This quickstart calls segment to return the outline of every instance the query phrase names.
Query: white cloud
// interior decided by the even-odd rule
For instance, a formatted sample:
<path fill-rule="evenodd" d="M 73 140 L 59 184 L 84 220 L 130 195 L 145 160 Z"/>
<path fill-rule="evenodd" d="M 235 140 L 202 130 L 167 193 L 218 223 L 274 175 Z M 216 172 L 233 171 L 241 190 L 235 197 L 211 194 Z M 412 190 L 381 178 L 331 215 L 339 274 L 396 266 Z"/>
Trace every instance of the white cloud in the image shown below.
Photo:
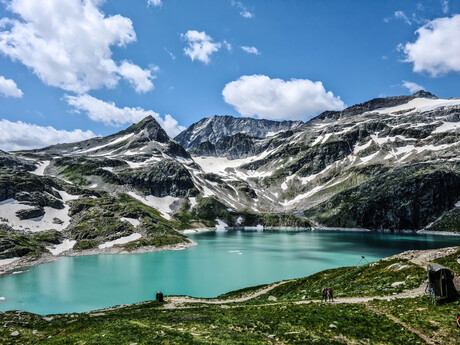
<path fill-rule="evenodd" d="M 414 93 L 421 90 L 424 90 L 424 87 L 416 83 L 408 81 L 403 80 L 402 85 L 404 87 L 408 89 L 410 93 Z"/>
<path fill-rule="evenodd" d="M 2 76 L 0 76 L 0 93 L 7 97 L 11 97 L 20 98 L 23 96 L 23 92 L 17 86 L 15 82 L 11 79 L 7 79 Z"/>
<path fill-rule="evenodd" d="M 442 8 L 443 13 L 446 14 L 448 13 L 449 9 L 449 1 L 447 0 L 440 0 Z"/>
<path fill-rule="evenodd" d="M 450 18 L 439 18 L 431 21 L 417 30 L 416 32 L 418 36 L 414 43 L 406 43 L 404 46 L 404 52 L 406 56 L 405 62 L 413 63 L 413 72 L 421 72 L 425 71 L 429 73 L 433 76 L 437 76 L 451 71 L 460 72 L 460 40 L 458 39 L 460 31 L 460 15 L 456 15 Z"/>
<path fill-rule="evenodd" d="M 105 124 L 115 126 L 127 124 L 136 123 L 148 116 L 153 116 L 155 119 L 172 138 L 185 129 L 183 126 L 179 126 L 177 120 L 168 114 L 163 118 L 157 113 L 151 110 L 145 110 L 139 107 L 134 108 L 128 107 L 119 108 L 112 102 L 106 102 L 86 94 L 83 95 L 75 96 L 66 95 L 65 98 L 69 105 L 73 106 L 79 111 L 86 112 L 89 118 L 94 121 L 105 123 Z"/>
<path fill-rule="evenodd" d="M 210 58 L 212 54 L 216 52 L 221 48 L 222 44 L 218 43 L 212 42 L 212 38 L 204 32 L 199 32 L 195 30 L 188 30 L 185 34 L 181 34 L 181 38 L 188 42 L 188 47 L 184 48 L 185 54 L 190 57 L 193 62 L 196 59 L 206 64 L 210 63 Z"/>
<path fill-rule="evenodd" d="M 230 1 L 231 5 L 239 9 L 240 11 L 240 15 L 245 18 L 249 18 L 248 19 L 255 17 L 254 16 L 251 12 L 249 12 L 242 2 L 233 0 Z"/>
<path fill-rule="evenodd" d="M 406 24 L 411 25 L 412 25 L 412 23 L 405 13 L 402 11 L 399 10 L 394 12 L 393 16 L 384 18 L 384 22 L 389 23 L 393 20 L 391 19 L 398 19 L 404 21 Z M 413 19 L 416 19 L 416 15 L 414 14 L 412 15 Z"/>
<path fill-rule="evenodd" d="M 232 49 L 232 45 L 230 43 L 225 40 L 223 42 L 224 47 L 229 51 L 233 50 Z"/>
<path fill-rule="evenodd" d="M 244 51 L 249 54 L 252 54 L 259 55 L 260 53 L 256 47 L 252 46 L 251 47 L 247 46 L 240 46 L 240 48 Z"/>
<path fill-rule="evenodd" d="M 276 119 L 284 119 L 303 120 L 320 112 L 326 110 L 341 110 L 346 106 L 339 97 L 334 96 L 332 92 L 326 91 L 321 82 L 314 82 L 307 79 L 293 79 L 286 81 L 279 79 L 271 79 L 267 76 L 261 75 L 252 75 L 250 76 L 242 76 L 238 80 L 228 83 L 224 88 L 222 92 L 225 101 L 233 106 L 242 116 L 258 116 L 259 118 Z"/>
<path fill-rule="evenodd" d="M 19 0 L 11 0 L 6 8 L 16 15 L 18 19 L 4 18 L 0 20 L 0 51 L 14 61 L 19 61 L 33 71 L 45 84 L 61 88 L 65 90 L 80 93 L 103 87 L 113 88 L 117 85 L 120 78 L 125 78 L 123 71 L 112 58 L 111 46 L 118 46 L 123 47 L 132 42 L 136 41 L 136 36 L 131 20 L 120 15 L 106 16 L 97 8 L 104 2 L 100 0 L 51 0 L 41 1 Z M 129 79 L 136 89 L 146 91 L 151 90 L 145 86 L 151 82 L 151 76 L 146 70 L 142 78 Z"/>
<path fill-rule="evenodd" d="M 408 17 L 406 15 L 403 11 L 396 11 L 394 14 L 395 18 L 403 20 L 406 24 L 410 25 L 412 24 Z"/>
<path fill-rule="evenodd" d="M 161 7 L 163 3 L 162 4 L 162 0 L 147 0 L 148 6 Z"/>
<path fill-rule="evenodd" d="M 150 70 L 144 70 L 138 66 L 127 61 L 123 61 L 119 67 L 119 74 L 130 83 L 137 93 L 144 93 L 153 90 L 154 86 L 151 79 L 155 79 Z"/>
<path fill-rule="evenodd" d="M 165 47 L 164 48 L 164 49 L 168 54 L 171 58 L 173 60 L 177 59 L 176 58 L 176 56 L 170 51 Z"/>
<path fill-rule="evenodd" d="M 3 133 L 0 137 L 0 149 L 7 151 L 40 148 L 54 144 L 63 143 L 75 142 L 95 137 L 95 134 L 91 131 L 84 131 L 77 129 L 71 131 L 63 130 L 58 130 L 50 126 L 40 126 L 33 124 L 25 123 L 21 121 L 13 122 L 3 119 L 0 122 L 0 133 Z"/>

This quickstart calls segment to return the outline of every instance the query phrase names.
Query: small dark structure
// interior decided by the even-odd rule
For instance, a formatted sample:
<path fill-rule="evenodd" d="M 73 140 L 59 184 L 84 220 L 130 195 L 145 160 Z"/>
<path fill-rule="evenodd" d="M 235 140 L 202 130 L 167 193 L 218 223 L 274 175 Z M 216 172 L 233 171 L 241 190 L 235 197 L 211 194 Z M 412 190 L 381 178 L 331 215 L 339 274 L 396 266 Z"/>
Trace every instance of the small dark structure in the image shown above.
<path fill-rule="evenodd" d="M 156 301 L 159 302 L 164 302 L 164 297 L 162 292 L 161 291 L 157 291 L 156 296 Z"/>
<path fill-rule="evenodd" d="M 454 277 L 454 273 L 449 269 L 441 265 L 437 264 L 430 264 L 427 266 L 428 280 L 426 291 L 432 299 L 434 304 L 436 304 L 436 297 L 443 298 L 447 300 L 454 300 L 458 299 L 458 293 L 456 289 L 453 281 Z"/>

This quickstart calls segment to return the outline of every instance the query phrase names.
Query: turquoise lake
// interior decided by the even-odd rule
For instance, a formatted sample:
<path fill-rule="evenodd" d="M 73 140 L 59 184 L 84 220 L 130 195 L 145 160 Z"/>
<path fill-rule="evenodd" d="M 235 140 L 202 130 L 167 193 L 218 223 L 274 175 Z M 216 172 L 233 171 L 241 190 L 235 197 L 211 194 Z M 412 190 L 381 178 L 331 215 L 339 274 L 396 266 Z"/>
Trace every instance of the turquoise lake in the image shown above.
<path fill-rule="evenodd" d="M 27 268 L 28 272 L 0 277 L 0 295 L 6 299 L 0 302 L 0 311 L 21 310 L 42 314 L 89 311 L 121 304 L 133 303 L 154 299 L 157 289 L 167 295 L 189 295 L 197 297 L 213 297 L 232 290 L 286 279 L 306 276 L 325 269 L 358 264 L 363 254 L 369 262 L 407 250 L 436 248 L 460 245 L 460 237 L 417 235 L 400 235 L 381 233 L 326 231 L 305 231 L 299 232 L 277 231 L 254 232 L 240 231 L 217 231 L 192 234 L 188 236 L 198 242 L 198 246 L 180 251 L 169 251 L 127 255 L 101 255 L 78 257 L 64 257 L 55 262 Z"/>

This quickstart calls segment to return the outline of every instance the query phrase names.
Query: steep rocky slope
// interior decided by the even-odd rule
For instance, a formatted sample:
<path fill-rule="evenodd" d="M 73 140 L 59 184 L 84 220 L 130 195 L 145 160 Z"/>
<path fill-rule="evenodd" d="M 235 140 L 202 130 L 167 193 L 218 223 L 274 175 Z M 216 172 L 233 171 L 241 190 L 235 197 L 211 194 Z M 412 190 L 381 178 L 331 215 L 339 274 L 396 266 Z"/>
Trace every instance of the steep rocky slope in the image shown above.
<path fill-rule="evenodd" d="M 200 147 L 190 150 L 193 159 L 209 174 L 215 174 L 219 177 L 208 192 L 218 196 L 234 207 L 247 207 L 260 212 L 285 212 L 297 214 L 307 214 L 309 218 L 328 226 L 339 226 L 338 222 L 324 216 L 324 210 L 330 210 L 332 201 L 337 202 L 336 210 L 340 216 L 353 221 L 342 221 L 341 226 L 356 226 L 374 229 L 419 229 L 426 226 L 441 214 L 457 207 L 460 196 L 458 192 L 458 171 L 457 166 L 460 155 L 459 135 L 460 129 L 460 99 L 439 99 L 430 93 L 422 91 L 412 95 L 376 99 L 336 112 L 325 112 L 295 130 L 284 132 L 269 138 L 251 138 L 250 142 L 239 140 L 237 145 L 216 151 L 217 144 L 208 152 L 199 151 Z M 380 206 L 380 211 L 389 221 L 377 224 L 382 218 L 377 217 L 375 222 L 363 218 L 372 217 L 372 212 L 358 216 L 353 209 L 361 206 L 343 198 L 337 201 L 341 192 L 357 187 L 356 193 L 364 196 L 359 201 L 363 203 L 370 185 L 379 191 L 380 198 L 393 201 Z M 433 185 L 431 191 L 422 188 L 404 199 L 402 191 L 406 191 L 413 178 L 412 172 L 422 163 L 430 163 L 434 173 L 419 177 L 422 184 L 443 175 L 447 163 L 451 172 L 452 183 L 447 186 Z M 440 198 L 427 197 L 440 187 L 449 189 L 451 201 L 439 204 Z M 400 208 L 404 200 L 416 196 L 424 198 L 423 204 L 414 203 L 411 208 Z M 399 218 L 413 217 L 413 212 L 425 214 L 420 220 L 403 221 Z M 247 191 L 254 191 L 249 203 L 238 188 L 242 186 Z M 242 155 L 235 157 L 228 153 L 241 148 Z M 385 179 L 384 176 L 397 174 L 398 179 Z M 377 210 L 369 205 L 369 210 Z"/>
<path fill-rule="evenodd" d="M 175 137 L 174 139 L 186 149 L 194 148 L 203 143 L 215 144 L 220 139 L 242 133 L 257 138 L 263 138 L 271 136 L 283 131 L 301 127 L 304 123 L 300 121 L 284 121 L 280 122 L 262 119 L 245 118 L 243 117 L 237 118 L 230 116 L 220 116 L 216 115 L 210 118 L 205 118 L 193 124 L 187 129 Z"/>

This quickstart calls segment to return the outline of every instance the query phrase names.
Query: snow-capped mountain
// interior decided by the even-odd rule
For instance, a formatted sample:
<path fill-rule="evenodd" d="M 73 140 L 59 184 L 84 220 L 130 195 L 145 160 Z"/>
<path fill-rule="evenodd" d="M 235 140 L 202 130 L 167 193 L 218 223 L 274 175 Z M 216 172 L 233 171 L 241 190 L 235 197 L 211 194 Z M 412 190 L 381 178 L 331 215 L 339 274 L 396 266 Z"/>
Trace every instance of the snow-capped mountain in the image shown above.
<path fill-rule="evenodd" d="M 335 227 L 360 227 L 372 229 L 417 230 L 421 229 L 458 231 L 460 224 L 460 99 L 440 99 L 427 92 L 419 92 L 413 95 L 374 99 L 339 111 L 327 111 L 307 122 L 282 122 L 224 117 L 215 117 L 198 122 L 177 137 L 188 149 L 169 137 L 155 120 L 149 117 L 116 134 L 75 143 L 54 145 L 43 149 L 10 153 L 0 152 L 0 259 L 34 253 L 50 252 L 59 254 L 71 248 L 76 250 L 138 247 L 185 242 L 185 238 L 174 230 L 226 223 L 231 226 L 309 226 L 313 224 Z M 17 236 L 23 236 L 27 241 L 19 241 Z"/>
<path fill-rule="evenodd" d="M 220 116 L 216 115 L 210 118 L 205 118 L 193 124 L 174 138 L 179 143 L 186 149 L 194 148 L 201 144 L 215 144 L 221 139 L 225 137 L 230 137 L 236 134 L 245 134 L 252 137 L 263 138 L 272 136 L 280 132 L 300 127 L 303 125 L 303 121 L 274 121 L 262 119 L 246 118 L 243 117 L 237 118 L 230 116 Z"/>

